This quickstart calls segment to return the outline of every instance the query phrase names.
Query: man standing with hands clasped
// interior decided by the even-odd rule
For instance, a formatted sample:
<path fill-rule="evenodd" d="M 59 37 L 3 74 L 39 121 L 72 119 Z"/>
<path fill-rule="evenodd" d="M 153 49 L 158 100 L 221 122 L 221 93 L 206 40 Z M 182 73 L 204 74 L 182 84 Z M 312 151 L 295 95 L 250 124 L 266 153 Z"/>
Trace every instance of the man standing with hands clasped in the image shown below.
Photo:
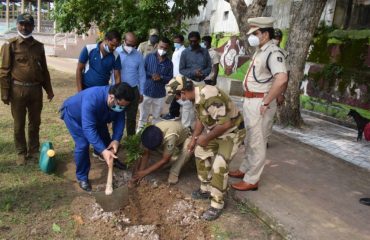
<path fill-rule="evenodd" d="M 170 81 L 173 75 L 173 65 L 171 61 L 167 56 L 167 52 L 170 46 L 170 40 L 166 38 L 162 38 L 158 45 L 158 50 L 147 55 L 145 59 L 145 63 L 146 79 L 144 87 L 144 93 L 143 102 L 139 105 L 140 111 L 139 125 L 137 131 L 140 131 L 146 124 L 148 120 L 149 114 L 151 113 L 153 118 L 152 123 L 154 124 L 160 121 L 160 115 L 162 108 L 164 104 L 166 93 L 165 85 Z"/>
<path fill-rule="evenodd" d="M 32 33 L 34 29 L 34 19 L 28 12 L 17 16 L 17 24 L 18 36 L 7 41 L 2 47 L 1 53 L 2 59 L 0 72 L 1 92 L 1 100 L 6 104 L 10 104 L 11 108 L 11 112 L 14 120 L 14 137 L 16 149 L 18 156 L 16 160 L 17 165 L 22 165 L 26 164 L 26 160 L 32 158 L 37 159 L 40 145 L 39 140 L 39 130 L 41 122 L 41 113 L 43 105 L 43 98 L 42 87 L 46 91 L 48 99 L 51 101 L 54 97 L 49 74 L 46 62 L 45 53 L 43 44 L 39 42 L 32 37 Z M 28 148 L 25 135 L 25 126 L 27 111 L 28 113 Z"/>
<path fill-rule="evenodd" d="M 269 17 L 259 17 L 247 19 L 250 26 L 248 42 L 252 46 L 257 48 L 249 68 L 245 77 L 244 84 L 245 96 L 243 106 L 244 120 L 247 131 L 247 155 L 238 170 L 229 173 L 230 177 L 241 178 L 244 180 L 231 185 L 234 189 L 242 191 L 257 190 L 259 180 L 265 164 L 267 135 L 271 130 L 273 118 L 276 112 L 276 98 L 285 90 L 285 86 L 288 80 L 285 57 L 279 47 L 275 45 L 273 41 L 274 33 L 273 25 L 274 19 Z"/>

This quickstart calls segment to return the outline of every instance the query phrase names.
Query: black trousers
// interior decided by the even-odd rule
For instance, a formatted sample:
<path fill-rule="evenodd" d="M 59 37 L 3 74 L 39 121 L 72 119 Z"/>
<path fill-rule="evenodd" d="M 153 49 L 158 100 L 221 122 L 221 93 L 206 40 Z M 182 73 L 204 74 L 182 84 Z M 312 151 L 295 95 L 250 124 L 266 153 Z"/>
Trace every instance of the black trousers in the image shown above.
<path fill-rule="evenodd" d="M 136 121 L 138 109 L 140 94 L 138 88 L 139 87 L 135 87 L 133 88 L 135 97 L 133 101 L 131 101 L 130 105 L 127 107 L 126 112 L 126 131 L 128 136 L 131 136 L 135 134 L 136 132 Z"/>
<path fill-rule="evenodd" d="M 181 107 L 179 103 L 177 102 L 176 98 L 174 98 L 170 105 L 169 109 L 169 113 L 173 116 L 175 117 L 179 117 L 180 115 L 180 107 Z"/>

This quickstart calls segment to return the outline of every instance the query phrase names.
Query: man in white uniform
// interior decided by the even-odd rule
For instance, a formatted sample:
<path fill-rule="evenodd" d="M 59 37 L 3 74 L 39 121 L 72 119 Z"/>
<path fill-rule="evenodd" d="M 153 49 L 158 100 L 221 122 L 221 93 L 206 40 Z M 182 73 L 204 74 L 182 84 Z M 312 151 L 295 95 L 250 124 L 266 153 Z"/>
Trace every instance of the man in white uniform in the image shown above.
<path fill-rule="evenodd" d="M 272 40 L 274 36 L 274 32 L 273 25 L 274 19 L 269 17 L 259 17 L 247 19 L 250 26 L 248 42 L 252 46 L 257 48 L 245 77 L 243 84 L 245 92 L 245 96 L 243 106 L 243 111 L 245 126 L 248 133 L 246 139 L 247 155 L 238 170 L 229 172 L 229 176 L 243 179 L 244 180 L 231 185 L 234 189 L 242 191 L 254 190 L 258 190 L 258 183 L 265 164 L 266 150 L 266 137 L 271 129 L 274 116 L 276 112 L 276 99 L 284 90 L 288 79 L 285 61 L 285 57 L 280 49 Z"/>

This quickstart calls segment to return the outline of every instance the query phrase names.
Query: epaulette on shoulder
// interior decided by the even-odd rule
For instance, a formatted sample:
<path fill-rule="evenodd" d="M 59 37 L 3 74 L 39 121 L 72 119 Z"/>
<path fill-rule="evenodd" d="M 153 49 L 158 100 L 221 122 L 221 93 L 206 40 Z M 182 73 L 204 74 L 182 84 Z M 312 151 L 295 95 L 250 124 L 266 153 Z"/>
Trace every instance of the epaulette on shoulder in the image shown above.
<path fill-rule="evenodd" d="M 14 37 L 7 40 L 7 41 L 9 44 L 15 42 L 17 39 L 17 37 Z"/>

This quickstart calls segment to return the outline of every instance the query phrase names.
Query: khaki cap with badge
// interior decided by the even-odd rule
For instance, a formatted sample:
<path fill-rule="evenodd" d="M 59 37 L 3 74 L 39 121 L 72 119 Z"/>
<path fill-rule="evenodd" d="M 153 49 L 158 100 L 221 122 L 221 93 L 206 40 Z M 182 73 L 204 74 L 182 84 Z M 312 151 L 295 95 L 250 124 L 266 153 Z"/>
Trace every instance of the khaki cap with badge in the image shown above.
<path fill-rule="evenodd" d="M 168 96 L 165 103 L 170 104 L 176 96 L 176 93 L 179 91 L 183 90 L 186 81 L 187 81 L 185 77 L 183 76 L 176 76 L 175 78 L 171 79 L 169 83 L 166 86 L 166 88 Z"/>
<path fill-rule="evenodd" d="M 31 14 L 27 13 L 23 13 L 23 14 L 18 15 L 17 19 L 17 23 L 29 23 L 33 25 L 34 25 L 34 19 Z"/>
<path fill-rule="evenodd" d="M 149 30 L 149 36 L 155 35 L 159 35 L 159 33 L 157 29 L 153 28 Z"/>
<path fill-rule="evenodd" d="M 257 17 L 255 18 L 250 18 L 248 19 L 248 23 L 250 27 L 250 28 L 247 34 L 248 35 L 256 31 L 261 28 L 273 28 L 274 18 L 270 17 Z"/>

